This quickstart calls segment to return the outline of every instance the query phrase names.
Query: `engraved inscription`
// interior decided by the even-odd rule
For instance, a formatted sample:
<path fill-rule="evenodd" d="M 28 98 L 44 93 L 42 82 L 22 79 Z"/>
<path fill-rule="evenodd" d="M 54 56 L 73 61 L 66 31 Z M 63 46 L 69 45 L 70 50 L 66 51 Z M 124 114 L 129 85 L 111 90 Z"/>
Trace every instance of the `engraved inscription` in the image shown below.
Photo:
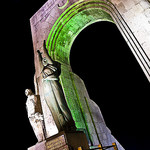
<path fill-rule="evenodd" d="M 64 135 L 62 135 L 60 136 L 55 139 L 51 140 L 46 143 L 46 146 L 47 150 L 52 150 L 57 149 L 65 145 L 66 145 L 66 143 Z"/>

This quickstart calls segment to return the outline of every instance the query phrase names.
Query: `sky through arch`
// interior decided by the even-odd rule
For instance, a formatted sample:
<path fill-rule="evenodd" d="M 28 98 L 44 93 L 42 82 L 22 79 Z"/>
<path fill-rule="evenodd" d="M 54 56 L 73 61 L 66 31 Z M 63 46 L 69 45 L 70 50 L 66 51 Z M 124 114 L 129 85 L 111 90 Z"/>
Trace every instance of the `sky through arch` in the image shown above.
<path fill-rule="evenodd" d="M 91 25 L 84 29 L 76 38 L 72 46 L 71 51 L 70 58 L 72 70 L 78 75 L 82 78 L 86 85 L 90 98 L 94 100 L 100 107 L 106 123 L 111 130 L 114 135 L 124 147 L 126 149 L 136 149 L 142 148 L 142 144 L 139 144 L 139 147 L 135 147 L 136 144 L 141 142 L 145 143 L 148 137 L 141 136 L 145 134 L 140 130 L 138 130 L 139 126 L 144 127 L 148 129 L 148 125 L 142 124 L 147 120 L 144 120 L 148 111 L 148 109 L 145 104 L 147 103 L 147 99 L 149 91 L 149 84 L 145 76 L 133 54 L 115 25 L 109 22 L 98 22 Z M 139 122 L 139 118 L 143 122 Z M 142 99 L 143 103 L 140 103 Z M 146 149 L 146 143 L 144 146 Z"/>

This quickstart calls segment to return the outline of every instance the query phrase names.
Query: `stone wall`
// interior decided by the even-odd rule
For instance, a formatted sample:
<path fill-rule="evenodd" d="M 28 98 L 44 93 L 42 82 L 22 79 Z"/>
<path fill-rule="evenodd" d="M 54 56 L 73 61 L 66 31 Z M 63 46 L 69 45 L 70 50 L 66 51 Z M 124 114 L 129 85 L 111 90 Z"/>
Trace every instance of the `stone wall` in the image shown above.
<path fill-rule="evenodd" d="M 146 62 L 145 67 L 145 68 L 143 66 L 140 61 L 138 61 L 146 75 L 149 81 L 150 81 L 150 3 L 146 0 L 111 0 L 111 1 L 116 7 L 131 30 L 134 35 L 137 39 L 143 49 L 145 54 L 143 54 L 143 56 Z M 145 70 L 146 67 L 147 71 L 147 73 Z M 142 51 L 141 49 L 141 53 L 143 53 Z M 137 60 L 139 59 L 135 56 L 137 59 Z M 143 63 L 144 65 L 144 60 Z"/>

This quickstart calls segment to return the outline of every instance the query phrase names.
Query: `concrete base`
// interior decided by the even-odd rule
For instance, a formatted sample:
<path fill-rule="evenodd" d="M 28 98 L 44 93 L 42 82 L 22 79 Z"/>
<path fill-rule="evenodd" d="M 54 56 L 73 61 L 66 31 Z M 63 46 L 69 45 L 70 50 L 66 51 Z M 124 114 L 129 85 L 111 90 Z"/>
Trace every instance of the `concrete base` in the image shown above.
<path fill-rule="evenodd" d="M 70 133 L 61 132 L 49 138 L 42 142 L 38 143 L 35 145 L 27 149 L 30 150 L 56 150 L 54 149 L 65 150 L 63 149 L 67 150 L 78 149 L 78 147 L 82 147 L 84 149 L 89 149 L 88 141 L 87 140 L 86 136 L 83 132 L 79 131 L 75 132 L 68 132 Z"/>

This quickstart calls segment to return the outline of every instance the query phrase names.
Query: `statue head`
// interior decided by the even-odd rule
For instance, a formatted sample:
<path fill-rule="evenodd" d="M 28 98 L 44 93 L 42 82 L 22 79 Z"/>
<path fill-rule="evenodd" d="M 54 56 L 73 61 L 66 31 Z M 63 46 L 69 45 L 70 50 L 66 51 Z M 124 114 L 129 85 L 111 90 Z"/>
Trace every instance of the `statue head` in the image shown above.
<path fill-rule="evenodd" d="M 28 96 L 33 95 L 33 93 L 31 89 L 26 89 L 25 91 L 25 95 Z"/>

